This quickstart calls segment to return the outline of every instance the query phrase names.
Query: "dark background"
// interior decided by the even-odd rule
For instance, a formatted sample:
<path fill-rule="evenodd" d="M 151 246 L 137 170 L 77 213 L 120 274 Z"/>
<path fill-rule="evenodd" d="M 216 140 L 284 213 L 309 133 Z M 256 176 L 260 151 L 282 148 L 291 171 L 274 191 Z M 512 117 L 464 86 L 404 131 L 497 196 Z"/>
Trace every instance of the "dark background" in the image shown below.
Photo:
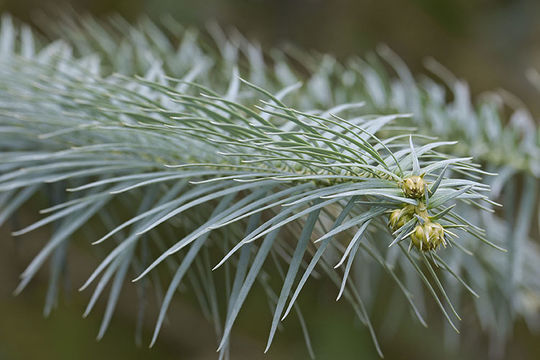
<path fill-rule="evenodd" d="M 423 72 L 422 60 L 431 55 L 461 78 L 468 80 L 474 93 L 501 88 L 517 95 L 538 115 L 540 110 L 539 95 L 527 81 L 525 73 L 530 66 L 540 70 L 540 0 L 331 0 L 98 0 L 61 1 L 31 0 L 0 0 L 0 12 L 9 12 L 21 20 L 32 22 L 42 10 L 53 15 L 55 9 L 70 6 L 77 12 L 101 15 L 117 12 L 134 21 L 141 13 L 157 20 L 164 14 L 171 15 L 183 23 L 201 27 L 208 21 L 216 20 L 225 27 L 236 27 L 250 38 L 258 41 L 267 47 L 289 41 L 305 49 L 332 53 L 340 58 L 350 55 L 361 55 L 385 42 L 398 53 L 416 73 Z M 23 241 L 11 238 L 8 227 L 0 230 L 0 359 L 216 359 L 216 343 L 211 326 L 190 301 L 179 300 L 170 315 L 171 324 L 163 331 L 156 347 L 151 350 L 134 345 L 135 309 L 133 290 L 127 286 L 108 332 L 100 344 L 95 341 L 105 302 L 86 321 L 80 318 L 90 294 L 75 291 L 95 264 L 85 253 L 73 254 L 71 281 L 73 292 L 47 320 L 42 318 L 42 309 L 46 288 L 45 273 L 17 298 L 11 296 L 18 277 L 38 244 L 46 239 L 47 233 Z M 353 322 L 350 309 L 333 301 L 335 288 L 322 286 L 306 290 L 302 298 L 318 359 L 369 359 L 377 357 L 366 330 Z M 444 346 L 440 316 L 428 318 L 431 327 L 427 331 L 414 322 L 384 325 L 395 328 L 396 336 L 381 341 L 387 359 L 486 359 L 488 343 L 484 336 L 463 337 L 459 352 L 447 350 Z M 268 356 L 263 358 L 262 352 L 270 323 L 263 300 L 254 295 L 240 317 L 240 326 L 232 333 L 236 341 L 232 359 L 307 359 L 300 330 L 293 321 L 286 322 L 286 331 L 278 336 Z M 540 359 L 538 337 L 531 334 L 518 322 L 506 356 L 513 359 Z M 149 322 L 143 345 L 147 343 L 153 317 Z"/>

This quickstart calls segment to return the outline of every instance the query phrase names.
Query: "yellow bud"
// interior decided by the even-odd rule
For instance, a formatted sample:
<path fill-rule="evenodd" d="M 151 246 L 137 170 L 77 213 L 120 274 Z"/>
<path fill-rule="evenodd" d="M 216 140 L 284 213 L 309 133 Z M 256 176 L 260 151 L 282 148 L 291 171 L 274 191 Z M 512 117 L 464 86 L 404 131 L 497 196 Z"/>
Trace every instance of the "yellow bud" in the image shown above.
<path fill-rule="evenodd" d="M 438 223 L 432 222 L 428 222 L 430 223 L 426 223 L 426 227 L 428 227 L 428 231 L 429 231 L 434 249 L 435 249 L 442 244 L 442 245 L 446 246 L 446 243 L 444 235 L 444 230 L 443 226 Z"/>
<path fill-rule="evenodd" d="M 418 176 L 411 176 L 403 180 L 402 188 L 404 193 L 406 197 L 413 198 L 422 198 L 424 195 L 425 182 L 422 177 Z"/>
<path fill-rule="evenodd" d="M 394 210 L 391 214 L 390 213 L 388 226 L 394 231 L 398 230 L 414 217 L 415 207 L 412 205 L 408 205 L 403 208 Z"/>
<path fill-rule="evenodd" d="M 413 218 L 413 215 L 409 213 L 403 213 L 398 222 L 397 223 L 397 228 L 401 228 L 402 227 Z"/>
<path fill-rule="evenodd" d="M 417 248 L 421 250 L 426 250 L 428 249 L 424 249 L 423 242 L 424 244 L 424 229 L 422 225 L 417 225 L 413 231 L 411 235 L 412 244 Z"/>
<path fill-rule="evenodd" d="M 397 210 L 393 210 L 389 217 L 389 227 L 394 231 L 398 229 L 399 228 L 397 225 L 400 219 L 401 214 L 401 210 L 399 209 L 395 209 Z"/>
<path fill-rule="evenodd" d="M 426 251 L 435 250 L 441 245 L 446 246 L 446 242 L 444 236 L 444 230 L 443 226 L 438 223 L 431 222 L 427 222 L 422 225 L 417 225 L 412 234 L 411 235 L 411 241 L 414 246 L 418 249 L 422 251 Z"/>

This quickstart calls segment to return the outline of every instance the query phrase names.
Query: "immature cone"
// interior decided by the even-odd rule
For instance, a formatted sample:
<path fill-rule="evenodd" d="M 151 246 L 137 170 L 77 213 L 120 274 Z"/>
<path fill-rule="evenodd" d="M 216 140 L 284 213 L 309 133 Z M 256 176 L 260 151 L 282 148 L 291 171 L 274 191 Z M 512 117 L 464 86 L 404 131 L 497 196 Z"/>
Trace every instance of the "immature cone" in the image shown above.
<path fill-rule="evenodd" d="M 403 180 L 402 188 L 404 193 L 406 197 L 413 198 L 422 198 L 424 195 L 425 183 L 422 177 L 418 176 L 411 176 Z"/>
<path fill-rule="evenodd" d="M 422 251 L 426 251 L 435 250 L 441 245 L 446 246 L 446 242 L 444 236 L 444 228 L 439 223 L 431 222 L 427 222 L 422 225 L 417 225 L 411 234 L 411 241 L 414 246 L 418 249 Z"/>

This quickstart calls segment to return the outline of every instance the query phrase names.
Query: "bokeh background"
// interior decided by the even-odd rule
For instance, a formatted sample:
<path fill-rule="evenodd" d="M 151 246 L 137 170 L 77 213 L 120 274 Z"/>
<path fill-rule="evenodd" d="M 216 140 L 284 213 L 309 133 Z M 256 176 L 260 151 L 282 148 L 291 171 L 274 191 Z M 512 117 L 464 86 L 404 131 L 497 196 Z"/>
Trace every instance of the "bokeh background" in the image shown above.
<path fill-rule="evenodd" d="M 7 12 L 24 21 L 32 23 L 44 13 L 53 20 L 57 9 L 69 8 L 78 13 L 90 13 L 99 16 L 118 13 L 133 21 L 143 14 L 157 20 L 166 13 L 183 23 L 201 28 L 209 21 L 216 21 L 226 28 L 233 27 L 267 47 L 290 42 L 304 49 L 331 53 L 339 58 L 365 54 L 381 43 L 387 44 L 403 58 L 415 73 L 424 72 L 423 60 L 431 55 L 458 76 L 469 81 L 473 93 L 503 88 L 524 101 L 536 117 L 540 119 L 540 94 L 528 81 L 525 74 L 528 68 L 540 69 L 540 0 L 236 0 L 0 0 L 0 12 Z M 39 278 L 21 295 L 15 298 L 11 295 L 21 272 L 33 253 L 34 243 L 45 240 L 46 234 L 23 240 L 11 238 L 8 227 L 0 231 L 0 359 L 215 359 L 216 340 L 211 326 L 190 299 L 179 299 L 170 313 L 170 321 L 155 348 L 148 350 L 146 346 L 153 321 L 148 322 L 142 345 L 135 345 L 134 334 L 136 314 L 133 292 L 127 285 L 108 333 L 100 343 L 95 341 L 104 302 L 95 314 L 84 321 L 80 318 L 89 295 L 75 291 L 91 270 L 94 261 L 84 252 L 72 254 L 69 285 L 74 291 L 62 300 L 59 308 L 47 320 L 41 316 L 46 288 L 46 274 Z M 305 290 L 302 300 L 318 359 L 376 359 L 376 354 L 365 329 L 352 321 L 348 306 L 333 302 L 335 288 L 322 286 Z M 414 322 L 378 323 L 394 336 L 381 338 L 386 359 L 486 359 L 489 341 L 480 334 L 462 337 L 458 351 L 446 348 L 440 316 L 429 318 L 430 327 L 427 331 Z M 270 321 L 265 302 L 254 294 L 242 314 L 234 335 L 233 359 L 308 359 L 299 327 L 292 321 L 287 322 L 285 331 L 279 335 L 267 357 L 262 355 Z M 518 322 L 505 357 L 509 359 L 540 359 L 539 339 Z M 34 214 L 30 214 L 21 222 L 30 223 Z M 375 307 L 375 323 L 380 315 Z"/>

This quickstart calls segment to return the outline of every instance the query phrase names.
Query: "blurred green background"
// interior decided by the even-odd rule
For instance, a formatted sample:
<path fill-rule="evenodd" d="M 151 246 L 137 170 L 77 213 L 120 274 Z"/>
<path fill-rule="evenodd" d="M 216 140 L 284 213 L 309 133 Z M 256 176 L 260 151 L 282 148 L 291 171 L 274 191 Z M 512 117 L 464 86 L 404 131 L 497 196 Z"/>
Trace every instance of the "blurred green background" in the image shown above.
<path fill-rule="evenodd" d="M 536 94 L 525 78 L 525 69 L 532 66 L 540 67 L 540 0 L 298 0 L 58 0 L 0 0 L 0 10 L 7 11 L 26 21 L 31 21 L 39 11 L 64 8 L 67 4 L 78 11 L 101 15 L 116 12 L 132 20 L 136 19 L 140 14 L 146 14 L 155 19 L 168 13 L 183 23 L 199 26 L 210 20 L 216 20 L 222 25 L 236 27 L 249 37 L 268 45 L 291 42 L 307 49 L 314 49 L 342 56 L 365 53 L 380 43 L 386 43 L 407 61 L 413 70 L 422 71 L 422 60 L 427 56 L 433 56 L 460 77 L 467 79 L 475 92 L 500 87 L 510 90 L 532 106 L 536 103 Z"/>
<path fill-rule="evenodd" d="M 233 27 L 267 47 L 289 42 L 305 49 L 332 53 L 340 58 L 350 55 L 362 55 L 380 43 L 386 43 L 405 59 L 415 73 L 424 72 L 422 63 L 426 56 L 432 56 L 461 78 L 468 80 L 473 92 L 503 88 L 517 95 L 538 115 L 540 110 L 539 95 L 526 79 L 526 68 L 540 68 L 540 0 L 530 0 L 233 0 L 89 0 L 67 1 L 41 0 L 0 0 L 0 12 L 9 12 L 24 21 L 33 22 L 41 13 L 54 14 L 56 9 L 71 6 L 76 12 L 103 15 L 117 12 L 133 21 L 143 13 L 157 20 L 166 13 L 183 23 L 201 27 L 210 20 L 216 20 L 226 28 Z M 46 290 L 46 274 L 42 274 L 23 294 L 15 298 L 11 295 L 20 273 L 36 249 L 35 243 L 44 241 L 46 234 L 23 240 L 11 238 L 8 227 L 0 230 L 0 359 L 20 360 L 37 359 L 216 359 L 216 342 L 212 327 L 189 299 L 179 299 L 170 313 L 170 321 L 153 350 L 146 349 L 154 317 L 148 317 L 143 345 L 135 346 L 136 298 L 128 283 L 108 332 L 100 343 L 95 341 L 105 303 L 101 303 L 98 311 L 85 320 L 80 318 L 89 295 L 75 291 L 95 264 L 95 259 L 84 252 L 72 254 L 69 285 L 74 290 L 61 301 L 60 307 L 46 320 L 41 316 Z M 335 288 L 318 284 L 303 293 L 301 299 L 318 359 L 373 359 L 376 355 L 366 330 L 354 322 L 349 307 L 334 301 Z M 375 327 L 382 330 L 381 342 L 387 359 L 488 359 L 488 340 L 473 330 L 461 337 L 462 344 L 457 352 L 445 349 L 441 316 L 429 317 L 430 329 L 426 330 L 408 319 L 393 324 L 383 323 L 375 311 Z M 233 359 L 308 359 L 299 326 L 290 320 L 265 358 L 262 352 L 271 321 L 266 304 L 253 293 L 234 333 Z M 518 323 L 505 356 L 509 359 L 540 359 L 539 337 L 529 333 L 523 324 Z M 31 218 L 20 221 L 30 224 Z"/>

